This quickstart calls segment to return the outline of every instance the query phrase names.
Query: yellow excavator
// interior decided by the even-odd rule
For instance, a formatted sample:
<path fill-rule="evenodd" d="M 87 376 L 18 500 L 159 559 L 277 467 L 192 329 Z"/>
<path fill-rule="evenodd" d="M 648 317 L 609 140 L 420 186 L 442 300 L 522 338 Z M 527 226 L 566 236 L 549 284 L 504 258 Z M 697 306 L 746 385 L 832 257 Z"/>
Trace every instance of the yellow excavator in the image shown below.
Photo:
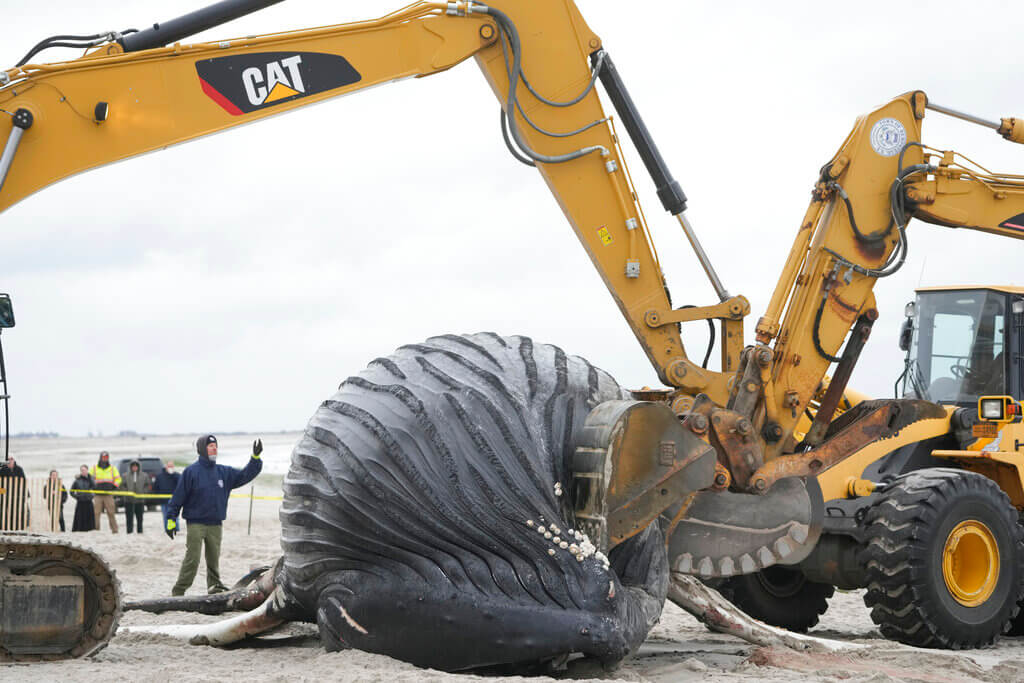
<path fill-rule="evenodd" d="M 997 450 L 985 450 L 987 423 L 973 408 L 981 382 L 981 351 L 951 365 L 960 387 L 936 386 L 940 350 L 960 339 L 944 326 L 917 324 L 910 385 L 924 391 L 895 399 L 851 401 L 846 385 L 878 315 L 873 286 L 907 262 L 909 219 L 1023 238 L 1024 183 L 1019 176 L 988 172 L 953 152 L 933 149 L 922 143 L 922 124 L 929 110 L 992 128 L 1009 141 L 1024 142 L 1024 118 L 989 121 L 933 103 L 922 91 L 910 91 L 865 114 L 815 177 L 810 200 L 767 308 L 747 340 L 743 327 L 751 305 L 724 287 L 686 214 L 687 199 L 670 172 L 607 49 L 571 0 L 420 1 L 375 20 L 191 44 L 182 39 L 281 0 L 226 0 L 144 30 L 46 38 L 0 77 L 0 211 L 60 179 L 100 166 L 401 78 L 430 76 L 474 57 L 501 106 L 500 130 L 513 157 L 541 173 L 664 386 L 593 408 L 573 445 L 571 501 L 579 528 L 605 553 L 657 523 L 664 529 L 671 569 L 717 582 L 742 607 L 777 624 L 792 612 L 791 628 L 805 628 L 816 619 L 833 587 L 867 587 L 866 602 L 885 636 L 920 646 L 962 648 L 988 644 L 1015 624 L 1024 585 L 1024 533 L 1016 521 L 1024 503 L 1017 445 L 1004 437 Z M 93 653 L 113 636 L 119 611 L 116 579 L 97 556 L 65 545 L 10 535 L 0 538 L 0 660 L 50 658 Z M 613 126 L 622 126 L 644 162 L 664 209 L 677 220 L 720 300 L 705 306 L 675 308 Z M 687 357 L 679 326 L 708 320 L 719 324 L 720 371 Z M 54 45 L 84 48 L 80 59 L 46 64 L 35 56 Z M 1018 294 L 1005 291 L 1003 326 L 1017 311 Z M 1021 370 L 1003 346 L 1006 377 Z M 597 94 L 599 80 L 615 113 L 613 121 Z"/>

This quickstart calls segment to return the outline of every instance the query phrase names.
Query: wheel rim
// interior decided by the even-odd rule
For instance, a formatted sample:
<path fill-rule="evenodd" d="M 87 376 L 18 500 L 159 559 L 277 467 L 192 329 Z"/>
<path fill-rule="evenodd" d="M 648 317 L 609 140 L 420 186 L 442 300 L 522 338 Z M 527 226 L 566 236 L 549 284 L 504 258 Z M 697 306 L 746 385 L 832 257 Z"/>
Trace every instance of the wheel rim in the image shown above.
<path fill-rule="evenodd" d="M 999 576 L 1000 562 L 998 546 L 990 529 L 982 522 L 975 520 L 967 520 L 957 525 L 950 533 L 945 543 L 942 562 L 944 579 L 947 589 L 956 601 L 965 606 L 972 607 L 980 605 L 990 598 L 995 589 Z"/>

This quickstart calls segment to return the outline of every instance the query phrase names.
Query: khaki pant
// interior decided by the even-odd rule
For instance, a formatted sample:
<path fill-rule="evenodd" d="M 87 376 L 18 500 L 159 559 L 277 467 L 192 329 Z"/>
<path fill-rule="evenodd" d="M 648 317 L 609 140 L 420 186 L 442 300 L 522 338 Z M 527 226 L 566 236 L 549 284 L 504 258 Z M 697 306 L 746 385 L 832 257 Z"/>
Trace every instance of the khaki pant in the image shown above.
<path fill-rule="evenodd" d="M 205 543 L 205 556 L 207 575 L 207 587 L 210 594 L 223 591 L 228 589 L 221 583 L 219 572 L 219 558 L 221 547 L 223 526 L 219 525 L 209 525 L 187 522 L 186 551 L 179 573 L 177 581 L 172 589 L 172 596 L 184 595 L 185 591 L 191 586 L 198 570 L 201 549 Z"/>
<path fill-rule="evenodd" d="M 101 525 L 101 513 L 105 510 L 107 514 L 110 528 L 113 533 L 118 533 L 118 526 L 116 518 L 116 508 L 114 496 L 96 494 L 93 500 L 93 504 L 95 520 L 95 529 L 100 531 Z"/>

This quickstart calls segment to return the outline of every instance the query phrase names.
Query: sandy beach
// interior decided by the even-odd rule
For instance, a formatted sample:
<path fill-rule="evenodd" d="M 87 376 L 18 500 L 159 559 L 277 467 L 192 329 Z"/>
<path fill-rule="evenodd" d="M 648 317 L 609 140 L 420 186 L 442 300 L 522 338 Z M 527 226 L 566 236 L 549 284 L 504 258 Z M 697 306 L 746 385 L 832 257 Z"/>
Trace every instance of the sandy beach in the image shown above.
<path fill-rule="evenodd" d="M 1006 639 L 991 649 L 962 652 L 911 649 L 882 639 L 870 619 L 859 592 L 837 593 L 813 634 L 868 646 L 848 654 L 825 655 L 756 647 L 737 639 L 710 632 L 690 616 L 670 603 L 642 650 L 612 673 L 572 666 L 561 678 L 636 681 L 886 681 L 979 681 L 1008 682 L 1024 680 L 1024 639 Z M 423 670 L 386 657 L 354 651 L 328 654 L 321 647 L 313 626 L 297 624 L 248 645 L 225 650 L 185 644 L 166 636 L 130 631 L 136 625 L 202 623 L 218 617 L 177 613 L 158 615 L 130 611 L 121 618 L 121 628 L 108 647 L 90 659 L 3 667 L 0 672 L 4 681 L 114 681 L 119 680 L 176 681 L 238 680 L 251 681 L 389 681 L 456 680 L 478 678 Z M 147 513 L 143 535 L 112 534 L 108 531 L 52 535 L 99 552 L 116 571 L 126 599 L 168 596 L 184 552 L 184 538 L 172 541 L 160 531 L 159 513 Z M 232 499 L 225 528 L 221 566 L 224 582 L 234 582 L 253 566 L 268 563 L 280 555 L 278 510 L 280 502 L 255 500 L 251 535 L 247 535 L 249 500 Z M 95 442 L 89 441 L 58 455 L 52 447 L 45 457 L 22 446 L 18 452 L 31 477 L 52 464 L 73 466 Z M 280 495 L 279 459 L 293 435 L 271 436 L 273 466 L 257 480 L 256 495 Z M 243 453 L 251 435 L 226 438 L 228 450 Z M 205 568 L 202 564 L 192 592 L 205 593 Z M 184 438 L 148 439 L 149 444 L 186 442 Z M 74 512 L 70 501 L 64 513 L 70 519 Z"/>

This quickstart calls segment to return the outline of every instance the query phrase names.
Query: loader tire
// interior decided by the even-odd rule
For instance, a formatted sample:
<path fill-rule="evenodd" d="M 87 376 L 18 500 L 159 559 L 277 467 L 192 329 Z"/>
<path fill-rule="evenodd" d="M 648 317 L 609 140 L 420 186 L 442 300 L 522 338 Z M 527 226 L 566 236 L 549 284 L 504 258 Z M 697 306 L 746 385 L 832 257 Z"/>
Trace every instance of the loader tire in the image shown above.
<path fill-rule="evenodd" d="M 990 645 L 1006 631 L 1019 609 L 1024 577 L 1024 528 L 1018 525 L 1016 510 L 994 481 L 978 474 L 943 467 L 912 472 L 895 479 L 866 514 L 867 543 L 859 558 L 866 571 L 868 587 L 864 600 L 883 636 L 912 646 L 946 649 L 965 649 Z"/>
<path fill-rule="evenodd" d="M 776 565 L 755 573 L 733 577 L 722 582 L 718 589 L 720 593 L 747 614 L 767 624 L 798 632 L 805 632 L 818 623 L 819 617 L 828 609 L 828 600 L 834 593 L 834 586 L 808 580 L 800 570 L 785 566 Z"/>

